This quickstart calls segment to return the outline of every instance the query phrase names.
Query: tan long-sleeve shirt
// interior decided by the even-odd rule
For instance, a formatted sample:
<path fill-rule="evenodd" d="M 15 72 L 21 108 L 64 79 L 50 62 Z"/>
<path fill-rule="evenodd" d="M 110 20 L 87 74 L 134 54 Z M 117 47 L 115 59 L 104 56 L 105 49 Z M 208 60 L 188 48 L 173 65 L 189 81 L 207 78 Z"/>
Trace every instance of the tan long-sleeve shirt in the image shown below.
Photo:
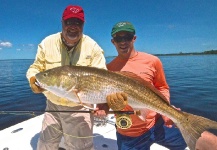
<path fill-rule="evenodd" d="M 26 76 L 29 81 L 32 76 L 34 76 L 38 73 L 52 68 L 65 65 L 69 65 L 86 66 L 95 67 L 99 68 L 106 69 L 106 64 L 103 50 L 101 48 L 95 41 L 88 36 L 87 35 L 83 35 L 81 39 L 77 45 L 75 47 L 68 51 L 66 46 L 63 43 L 61 39 L 61 32 L 54 34 L 47 37 L 38 45 L 38 48 L 34 63 L 31 65 L 27 71 Z M 67 106 L 71 106 L 69 107 L 79 105 L 75 103 L 63 98 L 61 98 L 47 91 L 43 92 L 43 93 L 47 98 L 49 100 L 53 103 L 58 105 Z"/>

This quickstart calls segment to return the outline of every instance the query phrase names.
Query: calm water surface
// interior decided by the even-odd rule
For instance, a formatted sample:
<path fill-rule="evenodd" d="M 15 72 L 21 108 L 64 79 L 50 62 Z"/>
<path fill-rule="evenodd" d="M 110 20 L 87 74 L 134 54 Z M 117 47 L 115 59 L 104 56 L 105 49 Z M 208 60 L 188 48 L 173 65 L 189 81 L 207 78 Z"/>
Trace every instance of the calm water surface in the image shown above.
<path fill-rule="evenodd" d="M 217 55 L 199 55 L 197 56 L 161 56 L 159 57 L 163 63 L 167 81 L 170 87 L 171 95 L 171 103 L 177 107 L 179 107 L 183 110 L 188 112 L 206 117 L 217 121 Z M 41 94 L 34 94 L 29 87 L 26 77 L 26 72 L 30 64 L 32 64 L 33 60 L 0 60 L 0 82 L 1 80 L 0 89 L 0 111 L 7 110 L 45 110 L 45 97 Z M 0 130 L 15 124 L 33 117 L 32 115 L 18 114 L 0 114 Z M 107 62 L 109 62 L 114 58 L 107 58 Z"/>
<path fill-rule="evenodd" d="M 183 110 L 195 114 L 201 115 L 206 117 L 217 121 L 217 64 L 217 55 L 201 55 L 197 56 L 182 56 L 164 57 L 160 57 L 164 65 L 166 76 L 170 87 L 171 95 L 171 101 L 174 105 L 179 107 Z"/>

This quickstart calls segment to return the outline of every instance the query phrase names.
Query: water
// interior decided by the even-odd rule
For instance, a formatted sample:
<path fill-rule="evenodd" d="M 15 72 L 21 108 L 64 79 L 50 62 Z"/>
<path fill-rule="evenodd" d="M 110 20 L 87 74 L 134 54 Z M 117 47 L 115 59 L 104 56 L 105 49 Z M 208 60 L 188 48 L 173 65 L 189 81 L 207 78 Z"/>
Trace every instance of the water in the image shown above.
<path fill-rule="evenodd" d="M 34 94 L 31 90 L 29 86 L 29 84 L 26 78 L 26 72 L 33 60 L 0 60 L 0 82 L 1 80 L 0 87 L 0 111 L 10 110 L 12 111 L 17 110 L 15 111 L 22 110 L 44 110 L 45 108 L 45 97 L 41 94 Z M 27 115 L 21 114 L 15 113 L 17 114 L 0 114 L 0 130 L 28 119 L 33 117 L 33 115 Z"/>
<path fill-rule="evenodd" d="M 186 56 L 160 57 L 164 65 L 167 81 L 169 83 L 171 95 L 171 101 L 175 106 L 179 107 L 184 111 L 203 116 L 217 121 L 217 64 L 217 55 L 200 55 L 196 56 Z"/>
<path fill-rule="evenodd" d="M 170 87 L 171 95 L 171 103 L 177 107 L 181 108 L 184 111 L 203 116 L 213 120 L 217 121 L 217 77 L 217 55 L 200 55 L 196 56 L 161 56 L 159 57 L 163 63 L 167 81 Z M 26 72 L 33 60 L 0 60 L 0 111 L 9 110 L 45 110 L 45 97 L 41 94 L 34 94 L 31 90 L 28 82 L 26 78 Z M 33 117 L 33 115 L 27 114 L 20 114 L 16 113 L 14 114 L 0 114 L 0 130 L 23 121 L 29 119 Z M 107 58 L 107 62 L 109 62 L 114 58 Z"/>

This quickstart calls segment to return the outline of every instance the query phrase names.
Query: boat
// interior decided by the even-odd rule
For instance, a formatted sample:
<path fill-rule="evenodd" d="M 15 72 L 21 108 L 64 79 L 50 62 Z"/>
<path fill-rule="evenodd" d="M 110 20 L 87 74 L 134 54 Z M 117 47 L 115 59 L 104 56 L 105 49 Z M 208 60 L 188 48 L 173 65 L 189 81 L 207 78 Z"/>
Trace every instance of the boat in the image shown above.
<path fill-rule="evenodd" d="M 43 117 L 44 116 L 43 114 L 22 122 L 7 128 L 0 131 L 0 150 L 36 150 L 38 138 L 39 138 L 39 134 L 41 129 Z M 115 119 L 114 115 L 110 114 L 111 115 L 108 115 L 106 123 L 99 122 L 95 121 L 93 130 L 94 144 L 95 150 L 117 150 L 116 138 Z M 155 143 L 151 145 L 151 150 L 168 150 L 168 149 L 162 146 Z M 64 144 L 64 140 L 62 137 L 62 139 L 59 146 L 59 150 L 65 150 Z"/>

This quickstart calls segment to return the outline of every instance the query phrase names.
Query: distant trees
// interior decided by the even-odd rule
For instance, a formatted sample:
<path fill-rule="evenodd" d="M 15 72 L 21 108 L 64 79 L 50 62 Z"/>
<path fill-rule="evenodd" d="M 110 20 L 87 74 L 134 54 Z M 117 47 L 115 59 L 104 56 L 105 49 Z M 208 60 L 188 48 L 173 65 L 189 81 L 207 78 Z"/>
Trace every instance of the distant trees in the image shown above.
<path fill-rule="evenodd" d="M 204 54 L 217 54 L 217 50 L 207 50 L 209 51 L 204 51 Z"/>
<path fill-rule="evenodd" d="M 197 52 L 183 53 L 183 52 L 168 54 L 156 54 L 154 55 L 163 56 L 168 56 L 181 55 L 206 55 L 213 54 L 217 54 L 217 50 L 206 50 L 208 51 L 201 52 Z"/>

